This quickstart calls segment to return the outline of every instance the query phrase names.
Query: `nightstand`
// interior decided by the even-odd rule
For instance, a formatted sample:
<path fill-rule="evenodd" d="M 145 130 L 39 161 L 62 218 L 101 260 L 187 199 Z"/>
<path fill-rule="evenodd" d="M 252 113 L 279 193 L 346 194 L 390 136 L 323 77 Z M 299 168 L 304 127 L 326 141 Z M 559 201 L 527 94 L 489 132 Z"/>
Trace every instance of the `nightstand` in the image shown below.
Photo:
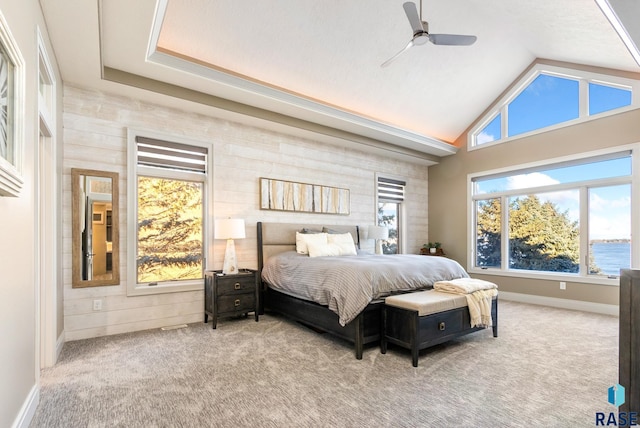
<path fill-rule="evenodd" d="M 204 322 L 208 323 L 208 316 L 211 315 L 212 319 L 212 329 L 216 328 L 218 317 L 245 315 L 253 311 L 255 315 L 255 321 L 258 322 L 259 318 L 258 308 L 259 304 L 259 284 L 257 271 L 249 269 L 239 269 L 238 274 L 230 274 L 224 275 L 221 270 L 205 271 L 205 285 Z"/>

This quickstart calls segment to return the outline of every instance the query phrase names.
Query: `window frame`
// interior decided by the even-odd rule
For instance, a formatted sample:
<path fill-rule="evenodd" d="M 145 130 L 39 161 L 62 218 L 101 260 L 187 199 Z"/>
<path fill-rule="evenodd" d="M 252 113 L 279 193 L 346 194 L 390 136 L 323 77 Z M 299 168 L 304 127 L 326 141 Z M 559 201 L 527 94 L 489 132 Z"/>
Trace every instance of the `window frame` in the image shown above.
<path fill-rule="evenodd" d="M 0 42 L 8 60 L 13 67 L 12 98 L 12 110 L 10 119 L 10 139 L 12 146 L 12 155 L 10 159 L 0 156 L 0 196 L 19 197 L 24 184 L 23 169 L 24 144 L 25 134 L 24 126 L 25 108 L 25 61 L 2 13 L 0 10 Z"/>
<path fill-rule="evenodd" d="M 560 281 L 566 281 L 618 286 L 620 279 L 588 274 L 588 261 L 585 261 L 589 237 L 589 207 L 587 199 L 588 188 L 622 184 L 631 184 L 631 269 L 640 267 L 640 239 L 633 240 L 633 236 L 640 236 L 640 205 L 633 201 L 640 201 L 640 142 L 611 148 L 562 157 L 486 171 L 467 174 L 467 241 L 468 245 L 467 272 L 472 273 Z M 580 265 L 578 273 L 549 272 L 509 269 L 508 264 L 509 257 L 508 214 L 508 198 L 517 194 L 535 194 L 565 189 L 579 189 L 581 199 L 579 216 L 580 242 Z M 492 176 L 524 173 L 544 169 L 556 164 L 587 162 L 591 159 L 595 160 L 624 152 L 631 152 L 631 176 L 599 179 L 530 188 L 479 194 L 474 194 L 474 181 L 479 178 Z M 476 267 L 476 225 L 477 219 L 476 202 L 479 200 L 500 198 L 503 208 L 501 212 L 501 267 Z"/>
<path fill-rule="evenodd" d="M 203 290 L 204 286 L 204 271 L 210 270 L 207 264 L 209 260 L 213 260 L 213 247 L 211 239 L 213 228 L 213 209 L 212 205 L 213 177 L 213 143 L 193 140 L 180 136 L 171 135 L 152 131 L 127 128 L 127 153 L 128 165 L 127 188 L 128 192 L 127 201 L 127 274 L 126 279 L 128 296 L 148 295 Z M 137 283 L 137 186 L 139 173 L 144 176 L 193 181 L 193 175 L 180 171 L 169 171 L 151 167 L 138 166 L 136 136 L 207 148 L 208 152 L 206 167 L 206 174 L 203 181 L 203 279 L 159 282 L 154 286 L 147 283 Z"/>
<path fill-rule="evenodd" d="M 397 237 L 398 241 L 397 246 L 398 251 L 397 254 L 401 254 L 405 253 L 404 241 L 405 243 L 404 234 L 404 206 L 406 199 L 407 180 L 402 177 L 385 174 L 375 174 L 375 224 L 379 226 L 379 219 L 378 215 L 380 203 L 393 203 L 398 205 L 397 210 Z M 387 180 L 394 182 L 402 183 L 403 189 L 401 200 L 390 198 L 380 198 L 379 185 L 379 180 Z"/>
<path fill-rule="evenodd" d="M 485 148 L 549 131 L 640 108 L 640 81 L 619 76 L 569 68 L 540 63 L 536 63 L 502 96 L 487 111 L 470 130 L 467 135 L 467 150 L 471 151 Z M 562 78 L 575 80 L 579 81 L 579 114 L 578 118 L 508 137 L 508 106 L 513 101 L 541 74 Z M 631 104 L 627 106 L 616 108 L 598 113 L 593 115 L 589 115 L 589 83 L 621 89 L 631 90 Z M 501 138 L 487 143 L 477 144 L 477 136 L 500 114 L 501 116 Z"/>

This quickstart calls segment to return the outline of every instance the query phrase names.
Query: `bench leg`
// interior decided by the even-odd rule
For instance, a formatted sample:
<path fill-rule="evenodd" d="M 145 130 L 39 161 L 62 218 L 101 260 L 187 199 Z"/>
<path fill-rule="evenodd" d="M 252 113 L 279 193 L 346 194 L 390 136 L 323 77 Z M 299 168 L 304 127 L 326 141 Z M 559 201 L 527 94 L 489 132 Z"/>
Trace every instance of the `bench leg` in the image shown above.
<path fill-rule="evenodd" d="M 498 337 L 498 307 L 497 309 L 498 304 L 498 300 L 497 298 L 493 300 L 492 305 L 492 318 L 493 324 L 492 328 L 493 332 L 493 337 Z"/>
<path fill-rule="evenodd" d="M 380 350 L 382 354 L 386 354 L 387 350 L 386 329 L 387 316 L 387 312 L 386 307 L 383 307 L 382 312 L 382 319 L 380 329 Z"/>
<path fill-rule="evenodd" d="M 411 340 L 411 345 L 412 361 L 413 367 L 418 367 L 418 358 L 419 354 L 418 343 L 418 313 L 416 312 L 410 325 L 410 332 L 409 332 Z"/>
<path fill-rule="evenodd" d="M 356 359 L 361 360 L 363 356 L 364 338 L 364 327 L 363 314 L 361 314 L 356 318 L 354 343 L 355 349 Z"/>

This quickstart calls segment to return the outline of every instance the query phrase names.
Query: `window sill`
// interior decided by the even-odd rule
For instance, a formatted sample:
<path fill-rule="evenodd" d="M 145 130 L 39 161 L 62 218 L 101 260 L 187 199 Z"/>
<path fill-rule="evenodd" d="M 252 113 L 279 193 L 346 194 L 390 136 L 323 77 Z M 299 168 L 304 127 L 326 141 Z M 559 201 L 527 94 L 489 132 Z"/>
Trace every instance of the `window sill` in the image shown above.
<path fill-rule="evenodd" d="M 16 197 L 20 194 L 23 184 L 23 179 L 16 169 L 8 162 L 4 159 L 0 158 L 0 196 L 11 196 Z"/>
<path fill-rule="evenodd" d="M 578 283 L 594 284 L 608 286 L 619 286 L 619 277 L 611 278 L 592 275 L 588 276 L 582 276 L 574 274 L 551 273 L 537 272 L 518 270 L 510 270 L 506 271 L 498 269 L 493 269 L 489 268 L 485 269 L 475 268 L 469 268 L 467 273 L 474 274 L 489 275 L 511 277 L 524 278 L 551 281 L 558 281 Z"/>
<path fill-rule="evenodd" d="M 135 296 L 159 294 L 194 291 L 199 291 L 204 289 L 204 279 L 197 279 L 199 280 L 180 281 L 176 283 L 167 282 L 156 285 L 142 284 L 136 284 L 133 286 L 127 288 L 127 296 Z"/>

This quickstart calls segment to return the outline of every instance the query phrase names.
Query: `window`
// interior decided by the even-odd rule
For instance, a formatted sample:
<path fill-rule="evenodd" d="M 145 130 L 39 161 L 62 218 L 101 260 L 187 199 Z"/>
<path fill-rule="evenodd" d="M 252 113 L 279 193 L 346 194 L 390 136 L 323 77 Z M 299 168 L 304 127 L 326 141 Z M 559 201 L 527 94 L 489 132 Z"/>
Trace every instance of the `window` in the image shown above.
<path fill-rule="evenodd" d="M 553 128 L 588 120 L 595 116 L 618 111 L 625 108 L 637 108 L 640 103 L 632 97 L 633 91 L 640 91 L 640 81 L 541 64 L 536 64 L 519 83 L 515 84 L 509 92 L 497 102 L 495 107 L 487 113 L 468 134 L 469 149 L 478 148 Z"/>
<path fill-rule="evenodd" d="M 479 269 L 505 272 L 528 271 L 538 274 L 574 275 L 595 278 L 613 278 L 619 276 L 619 269 L 631 267 L 632 206 L 631 202 L 632 156 L 637 154 L 635 149 L 587 157 L 579 160 L 558 160 L 547 165 L 527 166 L 508 171 L 481 174 L 470 177 L 473 219 L 473 256 L 470 260 L 470 270 Z"/>
<path fill-rule="evenodd" d="M 631 91 L 624 88 L 618 88 L 611 86 L 593 83 L 589 83 L 589 115 L 594 115 L 600 113 L 631 105 Z"/>
<path fill-rule="evenodd" d="M 378 177 L 377 180 L 377 197 L 378 201 L 377 212 L 377 219 L 378 225 L 387 227 L 389 231 L 389 238 L 382 243 L 383 254 L 399 254 L 401 251 L 400 233 L 401 223 L 401 209 L 404 198 L 404 190 L 406 183 L 400 180 Z"/>
<path fill-rule="evenodd" d="M 479 145 L 483 144 L 488 143 L 502 139 L 501 120 L 501 114 L 497 114 L 497 116 L 483 128 L 476 138 L 476 144 Z"/>
<path fill-rule="evenodd" d="M 19 196 L 24 183 L 22 175 L 22 166 L 24 143 L 24 114 L 25 63 L 15 41 L 1 12 L 0 13 L 0 196 Z"/>
<path fill-rule="evenodd" d="M 131 152 L 130 157 L 134 170 L 129 185 L 131 208 L 129 213 L 130 223 L 136 227 L 130 231 L 132 238 L 129 242 L 130 265 L 129 278 L 135 278 L 133 286 L 129 288 L 130 294 L 173 291 L 202 287 L 206 257 L 207 215 L 206 206 L 208 183 L 209 147 L 198 143 L 188 144 L 150 137 L 146 135 L 130 135 Z"/>
<path fill-rule="evenodd" d="M 545 74 L 539 74 L 516 98 L 507 105 L 508 113 L 508 119 L 507 124 L 508 136 L 514 136 L 575 119 L 579 117 L 579 84 L 577 80 Z"/>

